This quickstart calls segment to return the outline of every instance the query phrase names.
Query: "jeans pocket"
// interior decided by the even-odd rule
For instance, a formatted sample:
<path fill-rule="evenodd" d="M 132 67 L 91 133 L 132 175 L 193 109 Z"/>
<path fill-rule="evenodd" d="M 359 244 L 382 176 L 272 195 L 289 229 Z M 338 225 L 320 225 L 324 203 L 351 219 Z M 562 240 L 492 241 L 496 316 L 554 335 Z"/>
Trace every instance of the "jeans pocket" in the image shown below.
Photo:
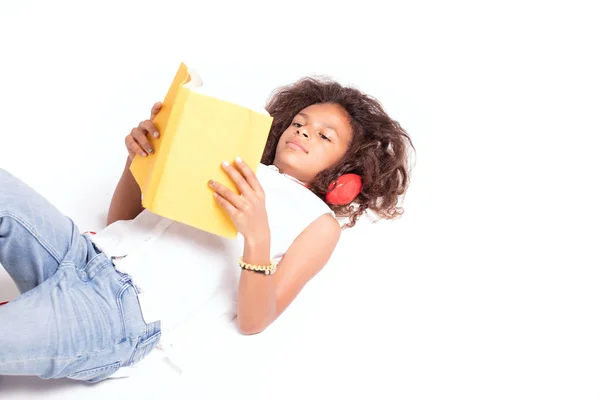
<path fill-rule="evenodd" d="M 145 339 L 140 340 L 132 354 L 130 361 L 130 365 L 136 364 L 143 359 L 155 348 L 159 341 L 161 337 L 161 331 L 159 331 Z"/>
<path fill-rule="evenodd" d="M 107 378 L 116 372 L 121 366 L 121 362 L 116 362 L 114 363 L 81 371 L 70 375 L 66 378 L 77 380 L 85 381 L 91 383 L 95 383 L 103 380 Z"/>

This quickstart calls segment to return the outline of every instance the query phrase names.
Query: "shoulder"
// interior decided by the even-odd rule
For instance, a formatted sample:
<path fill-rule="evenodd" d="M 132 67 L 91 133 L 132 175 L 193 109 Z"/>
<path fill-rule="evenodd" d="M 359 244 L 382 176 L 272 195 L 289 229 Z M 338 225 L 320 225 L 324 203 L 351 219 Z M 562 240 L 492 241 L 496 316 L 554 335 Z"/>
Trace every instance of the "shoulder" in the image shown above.
<path fill-rule="evenodd" d="M 325 234 L 334 234 L 338 235 L 341 234 L 341 227 L 337 219 L 330 213 L 327 213 L 322 215 L 313 222 L 310 226 L 318 227 L 319 229 L 323 229 Z"/>
<path fill-rule="evenodd" d="M 337 245 L 341 235 L 341 226 L 335 217 L 328 213 L 322 215 L 309 224 L 299 237 L 303 241 L 317 242 L 318 245 L 328 247 Z"/>
<path fill-rule="evenodd" d="M 331 215 L 325 214 L 311 223 L 293 242 L 283 257 L 282 262 L 285 267 L 288 271 L 296 271 L 295 278 L 300 282 L 305 282 L 318 273 L 326 264 L 334 252 L 340 239 L 341 229 L 339 223 Z"/>

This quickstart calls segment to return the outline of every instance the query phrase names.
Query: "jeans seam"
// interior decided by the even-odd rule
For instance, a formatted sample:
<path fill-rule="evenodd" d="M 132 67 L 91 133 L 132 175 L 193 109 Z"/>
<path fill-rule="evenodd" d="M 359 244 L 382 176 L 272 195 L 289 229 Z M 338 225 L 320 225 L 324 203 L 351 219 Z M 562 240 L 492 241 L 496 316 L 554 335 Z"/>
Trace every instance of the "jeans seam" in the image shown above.
<path fill-rule="evenodd" d="M 81 281 L 85 283 L 89 282 L 89 279 L 87 279 L 87 276 L 84 271 L 77 267 L 77 266 L 74 262 L 70 261 L 64 261 L 59 264 L 59 269 L 70 268 L 72 268 L 75 272 L 80 280 Z"/>
<path fill-rule="evenodd" d="M 107 267 L 112 264 L 108 261 L 93 269 L 91 274 L 89 270 L 90 265 L 94 265 L 96 260 L 106 256 L 102 253 L 97 253 L 93 258 L 88 261 L 84 267 L 83 267 L 86 273 L 88 280 L 90 281 L 92 280 L 98 275 Z"/>
<path fill-rule="evenodd" d="M 36 240 L 55 260 L 59 265 L 62 261 L 59 259 L 58 252 L 43 239 L 28 222 L 20 218 L 17 214 L 8 211 L 0 212 L 0 217 L 9 217 L 19 224 L 29 233 L 33 236 Z"/>
<path fill-rule="evenodd" d="M 99 373 L 110 369 L 114 369 L 116 366 L 120 367 L 121 365 L 121 361 L 117 361 L 98 367 L 91 368 L 76 372 L 67 376 L 72 377 L 73 377 L 85 375 L 93 372 L 95 373 Z"/>
<path fill-rule="evenodd" d="M 154 346 L 152 346 L 152 349 L 148 350 L 148 348 L 151 344 L 150 339 L 157 336 L 161 337 L 162 333 L 160 330 L 149 336 L 146 335 L 138 338 L 136 343 L 130 356 L 125 366 L 130 366 L 135 364 L 134 361 L 137 357 L 139 353 L 146 352 L 148 355 L 156 346 L 157 342 L 154 343 Z M 146 333 L 147 329 L 148 324 L 146 324 Z M 142 360 L 140 359 L 138 362 Z"/>
<path fill-rule="evenodd" d="M 62 358 L 56 357 L 44 357 L 40 358 L 24 359 L 5 361 L 2 362 L 3 364 L 16 363 L 34 361 L 50 360 L 61 361 L 72 361 L 77 360 L 82 356 L 76 356 L 74 357 L 66 357 Z"/>
<path fill-rule="evenodd" d="M 121 338 L 122 336 L 122 341 L 126 340 L 127 339 L 126 334 L 126 330 L 123 305 L 122 300 L 123 293 L 130 287 L 133 285 L 129 284 L 126 284 L 121 287 L 121 288 L 118 293 L 116 301 L 119 309 L 119 316 L 121 321 L 122 331 Z"/>
<path fill-rule="evenodd" d="M 143 336 L 144 338 L 148 337 L 148 324 L 147 324 L 144 319 L 144 331 Z M 135 294 L 136 292 L 136 299 L 139 304 L 139 300 L 138 298 L 139 292 L 137 288 L 133 284 L 133 282 L 130 283 L 132 284 Z M 140 307 L 141 309 L 141 306 Z"/>

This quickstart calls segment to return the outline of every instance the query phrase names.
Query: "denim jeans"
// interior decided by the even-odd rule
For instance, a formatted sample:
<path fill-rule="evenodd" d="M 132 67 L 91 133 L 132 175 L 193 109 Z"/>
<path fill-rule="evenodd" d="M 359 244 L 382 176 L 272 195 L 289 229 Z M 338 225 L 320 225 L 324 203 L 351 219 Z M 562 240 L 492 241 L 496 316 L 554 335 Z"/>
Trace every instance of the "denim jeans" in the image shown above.
<path fill-rule="evenodd" d="M 118 272 L 108 257 L 96 249 L 87 235 L 82 235 L 72 221 L 63 215 L 44 198 L 8 172 L 0 169 L 0 262 L 14 281 L 21 295 L 0 308 L 0 375 L 34 375 L 44 379 L 67 378 L 97 383 L 115 373 L 119 368 L 135 364 L 146 356 L 157 344 L 161 336 L 160 322 L 145 324 L 137 296 L 137 291 L 128 275 Z"/>

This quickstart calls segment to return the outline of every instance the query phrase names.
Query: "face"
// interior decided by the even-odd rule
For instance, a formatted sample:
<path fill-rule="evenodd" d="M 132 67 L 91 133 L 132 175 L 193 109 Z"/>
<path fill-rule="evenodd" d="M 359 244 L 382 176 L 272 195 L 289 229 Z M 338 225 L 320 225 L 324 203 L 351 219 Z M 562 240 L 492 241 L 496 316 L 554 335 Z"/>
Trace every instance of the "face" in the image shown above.
<path fill-rule="evenodd" d="M 341 105 L 325 103 L 327 104 L 314 104 L 300 111 L 294 118 L 290 126 L 285 130 L 280 139 L 277 146 L 274 164 L 281 172 L 294 177 L 305 183 L 311 182 L 318 173 L 336 164 L 341 159 L 348 147 L 351 139 L 351 128 L 349 115 Z"/>

